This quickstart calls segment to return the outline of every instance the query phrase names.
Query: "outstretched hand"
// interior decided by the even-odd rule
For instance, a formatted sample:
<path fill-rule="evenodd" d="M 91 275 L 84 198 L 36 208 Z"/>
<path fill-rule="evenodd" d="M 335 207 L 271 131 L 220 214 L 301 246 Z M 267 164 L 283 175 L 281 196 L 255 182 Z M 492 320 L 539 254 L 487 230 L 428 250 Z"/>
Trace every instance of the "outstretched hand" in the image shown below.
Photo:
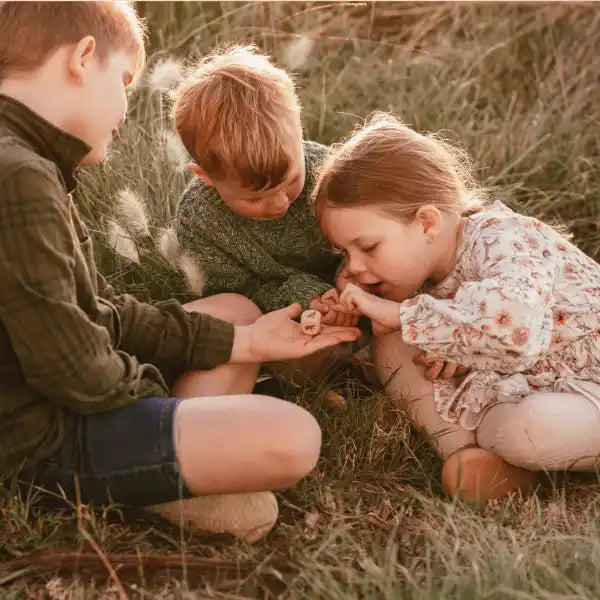
<path fill-rule="evenodd" d="M 264 315 L 249 326 L 235 326 L 235 335 L 231 358 L 231 362 L 239 363 L 277 361 L 299 358 L 306 356 L 323 349 L 344 342 L 353 342 L 360 336 L 360 330 L 354 327 L 323 326 L 321 332 L 315 336 L 306 335 L 302 333 L 300 323 L 296 320 L 301 314 L 302 310 L 299 304 L 293 305 Z"/>

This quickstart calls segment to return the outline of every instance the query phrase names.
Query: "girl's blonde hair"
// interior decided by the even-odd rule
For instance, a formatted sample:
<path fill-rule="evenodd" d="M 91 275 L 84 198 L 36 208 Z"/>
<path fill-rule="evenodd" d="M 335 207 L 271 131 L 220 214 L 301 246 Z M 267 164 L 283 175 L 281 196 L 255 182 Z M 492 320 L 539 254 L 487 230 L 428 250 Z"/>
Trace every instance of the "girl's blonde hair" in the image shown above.
<path fill-rule="evenodd" d="M 473 178 L 470 161 L 466 153 L 443 140 L 439 135 L 418 133 L 390 114 L 376 113 L 361 127 L 335 148 L 332 154 L 323 167 L 313 194 L 316 214 L 319 221 L 326 207 L 377 206 L 405 222 L 411 221 L 417 210 L 424 205 L 432 205 L 443 211 L 464 215 L 472 214 L 483 209 L 485 205 L 485 193 Z"/>

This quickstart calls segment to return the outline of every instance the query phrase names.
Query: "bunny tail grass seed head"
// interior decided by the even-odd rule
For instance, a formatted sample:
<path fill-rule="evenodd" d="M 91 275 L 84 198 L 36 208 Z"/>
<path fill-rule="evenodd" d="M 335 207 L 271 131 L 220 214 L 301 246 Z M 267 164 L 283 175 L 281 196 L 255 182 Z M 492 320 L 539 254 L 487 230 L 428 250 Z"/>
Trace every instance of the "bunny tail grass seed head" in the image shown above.
<path fill-rule="evenodd" d="M 148 83 L 149 87 L 156 91 L 164 93 L 168 92 L 177 85 L 183 71 L 183 67 L 182 63 L 174 59 L 169 58 L 160 61 L 152 68 L 148 75 Z"/>
<path fill-rule="evenodd" d="M 126 188 L 117 193 L 116 200 L 116 205 L 118 212 L 118 216 L 122 221 L 125 226 L 131 233 L 141 236 L 146 236 L 150 235 L 147 210 L 145 203 L 141 197 L 130 189 Z"/>
<path fill-rule="evenodd" d="M 304 35 L 294 38 L 284 46 L 281 57 L 282 61 L 286 68 L 293 71 L 305 67 L 307 64 L 309 56 L 315 44 L 314 38 Z"/>
<path fill-rule="evenodd" d="M 121 225 L 114 221 L 110 221 L 107 230 L 107 236 L 110 246 L 118 255 L 127 260 L 139 264 L 140 261 L 138 252 L 134 242 L 126 230 Z"/>
<path fill-rule="evenodd" d="M 178 257 L 177 262 L 178 266 L 183 272 L 187 283 L 187 287 L 189 291 L 200 296 L 203 294 L 204 284 L 204 276 L 200 268 L 192 258 L 184 254 L 183 254 Z"/>
<path fill-rule="evenodd" d="M 178 261 L 180 254 L 180 248 L 175 229 L 172 225 L 171 227 L 165 229 L 161 229 L 160 232 L 157 245 L 159 252 L 171 266 L 178 268 Z"/>
<path fill-rule="evenodd" d="M 178 135 L 171 131 L 165 130 L 162 135 L 163 142 L 166 156 L 168 160 L 175 168 L 179 172 L 184 172 L 187 165 L 192 159 L 180 139 Z"/>

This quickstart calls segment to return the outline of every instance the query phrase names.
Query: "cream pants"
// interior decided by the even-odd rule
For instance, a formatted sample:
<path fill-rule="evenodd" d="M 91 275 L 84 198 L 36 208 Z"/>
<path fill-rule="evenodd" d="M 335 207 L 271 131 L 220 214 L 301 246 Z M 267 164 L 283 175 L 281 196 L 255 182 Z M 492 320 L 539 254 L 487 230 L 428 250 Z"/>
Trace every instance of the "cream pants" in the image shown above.
<path fill-rule="evenodd" d="M 563 393 L 535 393 L 516 403 L 504 403 L 493 406 L 485 414 L 478 428 L 472 432 L 442 420 L 435 408 L 432 383 L 424 378 L 423 367 L 412 364 L 412 357 L 419 352 L 418 348 L 404 344 L 400 333 L 395 333 L 375 340 L 375 358 L 378 374 L 388 393 L 397 405 L 405 409 L 416 426 L 424 430 L 443 459 L 462 447 L 475 445 L 494 452 L 509 463 L 531 470 L 562 470 L 595 471 L 600 452 L 600 410 L 582 395 Z"/>

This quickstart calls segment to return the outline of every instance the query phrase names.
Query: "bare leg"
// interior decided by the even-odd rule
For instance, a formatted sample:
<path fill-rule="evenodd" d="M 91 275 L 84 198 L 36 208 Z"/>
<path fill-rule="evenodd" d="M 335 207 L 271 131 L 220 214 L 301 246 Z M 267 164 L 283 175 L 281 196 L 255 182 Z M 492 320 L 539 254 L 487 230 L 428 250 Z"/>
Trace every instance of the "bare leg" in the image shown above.
<path fill-rule="evenodd" d="M 175 447 L 183 479 L 197 497 L 151 506 L 149 510 L 185 527 L 220 533 L 224 531 L 253 542 L 265 535 L 275 524 L 278 514 L 277 502 L 270 489 L 287 487 L 312 470 L 317 462 L 320 450 L 321 434 L 318 424 L 308 412 L 295 405 L 273 398 L 248 394 L 254 387 L 259 365 L 224 365 L 208 372 L 198 371 L 183 375 L 174 386 L 174 396 L 187 398 L 179 404 L 174 419 Z M 190 302 L 185 309 L 197 310 L 234 323 L 251 324 L 261 312 L 247 299 L 230 293 Z"/>
<path fill-rule="evenodd" d="M 182 397 L 214 396 L 226 394 L 241 394 L 251 392 L 255 384 L 260 364 L 228 364 L 221 365 L 210 371 L 194 371 L 185 374 L 178 379 L 173 387 L 173 396 Z M 260 310 L 247 298 L 234 294 L 221 294 L 189 302 L 183 307 L 190 312 L 199 312 L 210 315 L 235 324 L 244 325 L 253 323 L 261 314 Z"/>
<path fill-rule="evenodd" d="M 288 487 L 313 469 L 319 457 L 321 438 L 320 428 L 312 415 L 296 405 L 271 397 L 255 395 L 231 395 L 218 397 L 186 399 L 179 404 L 174 421 L 175 446 L 182 476 L 188 487 L 199 496 L 150 507 L 151 511 L 185 527 L 219 533 L 226 532 L 253 542 L 267 534 L 277 521 L 278 513 L 277 501 L 271 491 L 258 491 Z"/>
<path fill-rule="evenodd" d="M 312 415 L 297 405 L 274 398 L 256 395 L 233 395 L 220 397 L 187 399 L 180 403 L 175 416 L 174 428 L 176 451 L 182 475 L 188 487 L 196 494 L 216 494 L 230 492 L 245 492 L 288 487 L 313 469 L 318 459 L 321 441 L 321 433 L 318 424 Z"/>

